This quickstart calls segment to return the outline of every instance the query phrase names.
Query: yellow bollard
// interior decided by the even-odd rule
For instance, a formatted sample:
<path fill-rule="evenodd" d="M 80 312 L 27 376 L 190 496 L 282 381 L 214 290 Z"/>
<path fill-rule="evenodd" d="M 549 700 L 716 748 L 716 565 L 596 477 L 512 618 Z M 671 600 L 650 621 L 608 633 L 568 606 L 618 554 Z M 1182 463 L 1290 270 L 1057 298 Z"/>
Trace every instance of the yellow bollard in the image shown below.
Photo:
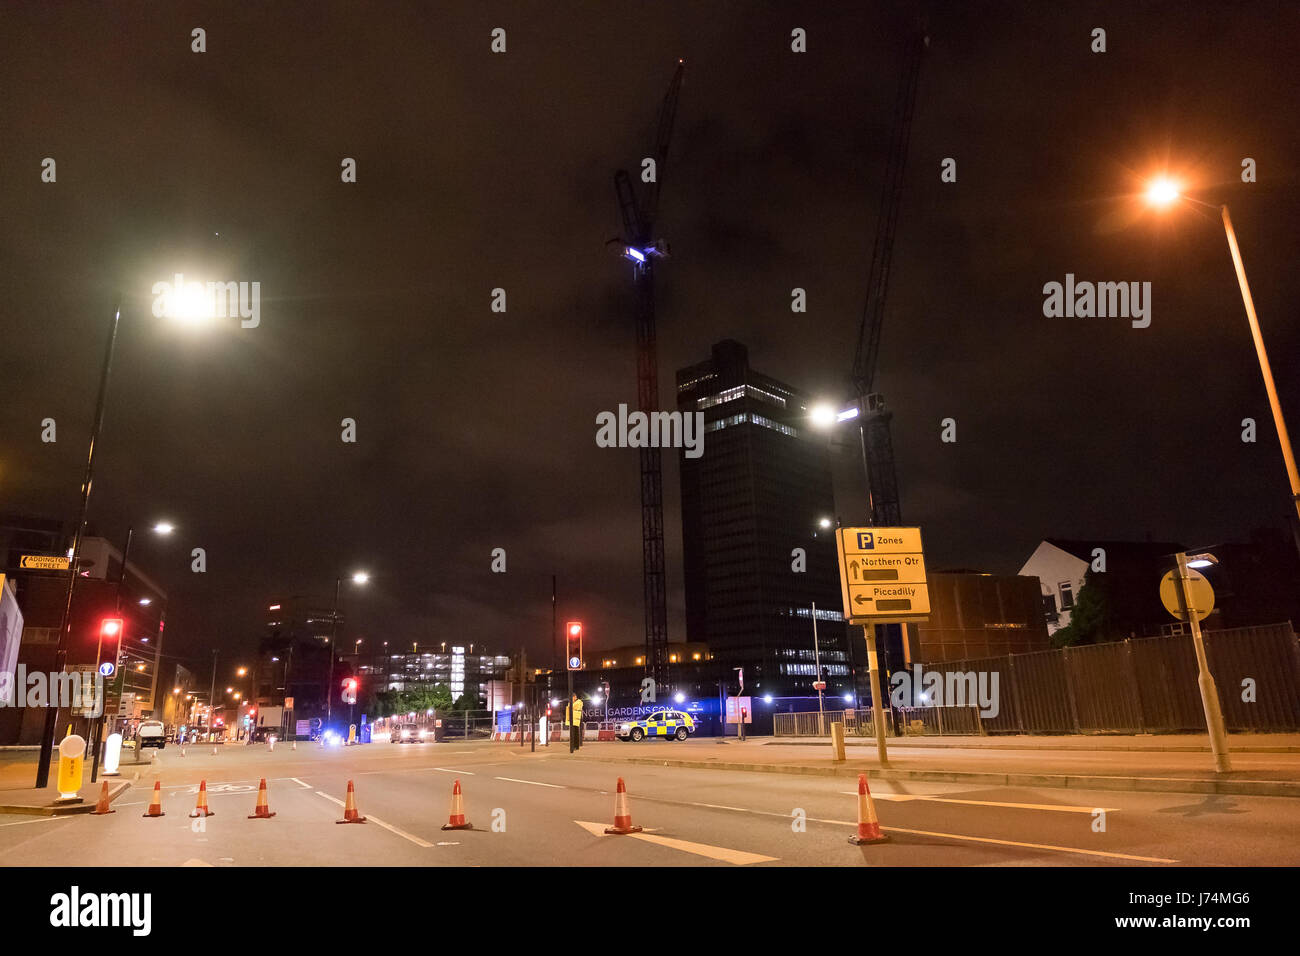
<path fill-rule="evenodd" d="M 65 736 L 59 746 L 59 765 L 57 783 L 57 788 L 60 794 L 60 801 L 70 802 L 79 799 L 78 795 L 82 785 L 83 768 L 86 745 L 85 739 L 78 735 Z"/>
<path fill-rule="evenodd" d="M 830 723 L 832 751 L 832 762 L 842 762 L 846 760 L 845 748 L 844 723 L 839 721 Z"/>

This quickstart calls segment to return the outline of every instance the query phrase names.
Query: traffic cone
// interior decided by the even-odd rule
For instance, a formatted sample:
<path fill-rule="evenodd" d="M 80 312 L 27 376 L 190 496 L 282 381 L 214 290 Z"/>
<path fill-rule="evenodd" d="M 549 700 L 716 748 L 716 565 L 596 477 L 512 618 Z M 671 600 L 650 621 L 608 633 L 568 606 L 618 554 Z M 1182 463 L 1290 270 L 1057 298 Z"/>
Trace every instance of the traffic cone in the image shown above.
<path fill-rule="evenodd" d="M 104 781 L 99 799 L 94 810 L 92 812 L 93 815 L 103 815 L 116 812 L 110 806 L 109 789 L 108 782 Z"/>
<path fill-rule="evenodd" d="M 605 830 L 605 834 L 628 834 L 641 832 L 643 828 L 639 826 L 632 826 L 629 802 L 623 778 L 619 777 L 617 783 L 614 826 Z"/>
<path fill-rule="evenodd" d="M 340 824 L 355 823 L 366 823 L 366 818 L 359 815 L 356 805 L 353 781 L 349 780 L 347 790 L 345 806 L 344 819 L 335 822 Z"/>
<path fill-rule="evenodd" d="M 855 845 L 874 844 L 888 841 L 888 836 L 882 832 L 872 798 L 868 787 L 866 773 L 860 773 L 858 784 L 858 816 L 857 833 L 849 838 L 848 843 Z"/>
<path fill-rule="evenodd" d="M 160 781 L 155 781 L 155 785 L 150 803 L 144 817 L 160 817 L 165 815 L 161 808 L 161 790 Z"/>
<path fill-rule="evenodd" d="M 209 809 L 207 800 L 206 781 L 201 779 L 195 810 L 189 815 L 191 818 L 212 816 L 215 813 Z"/>
<path fill-rule="evenodd" d="M 247 818 L 252 819 L 256 818 L 263 819 L 268 819 L 276 815 L 269 811 L 269 807 L 267 797 L 267 786 L 265 778 L 261 778 L 260 781 L 257 802 L 254 814 Z"/>
<path fill-rule="evenodd" d="M 472 824 L 467 821 L 464 811 L 462 791 L 460 781 L 456 779 L 454 783 L 449 816 L 449 822 L 440 829 L 445 830 L 467 830 L 472 829 Z"/>

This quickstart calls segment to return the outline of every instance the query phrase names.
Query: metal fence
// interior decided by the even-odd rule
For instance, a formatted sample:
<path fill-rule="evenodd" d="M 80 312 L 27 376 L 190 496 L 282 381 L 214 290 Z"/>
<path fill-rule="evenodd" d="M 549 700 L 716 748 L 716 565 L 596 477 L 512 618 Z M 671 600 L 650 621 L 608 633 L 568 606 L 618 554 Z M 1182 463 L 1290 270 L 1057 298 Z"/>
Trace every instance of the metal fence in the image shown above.
<path fill-rule="evenodd" d="M 890 735 L 1065 734 L 1204 732 L 1205 720 L 1197 680 L 1197 667 L 1191 635 L 1178 634 L 1094 645 L 921 665 L 922 672 L 939 674 L 945 687 L 950 674 L 980 674 L 997 675 L 996 713 L 983 712 L 973 705 L 892 708 L 885 723 Z M 1290 623 L 1204 632 L 1207 660 L 1218 689 L 1227 728 L 1230 732 L 1300 731 L 1300 646 Z M 846 736 L 873 736 L 872 710 L 866 709 L 773 714 L 775 736 L 828 736 L 831 722 L 843 720 Z"/>
<path fill-rule="evenodd" d="M 1175 635 L 1020 654 L 922 665 L 924 670 L 944 674 L 969 671 L 999 675 L 998 714 L 978 718 L 986 733 L 1061 734 L 1130 733 L 1203 731 L 1206 725 L 1198 687 L 1195 654 L 1190 635 Z M 1208 631 L 1204 635 L 1208 663 L 1218 689 L 1228 731 L 1292 731 L 1300 729 L 1300 647 L 1289 622 L 1277 625 Z"/>

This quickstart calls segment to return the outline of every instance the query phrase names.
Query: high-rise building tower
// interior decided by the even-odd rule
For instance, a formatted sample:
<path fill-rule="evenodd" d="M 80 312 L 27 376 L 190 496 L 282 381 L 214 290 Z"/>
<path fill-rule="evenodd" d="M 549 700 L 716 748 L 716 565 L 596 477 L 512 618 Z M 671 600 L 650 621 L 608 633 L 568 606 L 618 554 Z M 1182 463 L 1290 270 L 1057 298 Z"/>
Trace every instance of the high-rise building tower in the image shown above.
<path fill-rule="evenodd" d="M 747 694 L 782 696 L 816 696 L 812 603 L 816 603 L 821 666 L 828 696 L 853 692 L 834 545 L 834 498 L 826 437 L 808 431 L 808 396 L 794 388 L 750 368 L 746 346 L 728 339 L 713 346 L 710 359 L 677 372 L 677 408 L 684 413 L 705 413 L 703 455 L 693 459 L 680 455 L 687 633 L 689 642 L 707 642 L 721 674 L 743 665 Z"/>

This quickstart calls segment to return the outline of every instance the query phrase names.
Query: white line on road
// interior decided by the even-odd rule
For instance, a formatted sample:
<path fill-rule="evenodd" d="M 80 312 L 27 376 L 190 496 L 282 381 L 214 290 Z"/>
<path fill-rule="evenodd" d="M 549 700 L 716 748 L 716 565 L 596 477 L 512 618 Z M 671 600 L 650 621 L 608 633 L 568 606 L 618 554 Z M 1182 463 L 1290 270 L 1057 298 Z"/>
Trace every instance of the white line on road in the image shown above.
<path fill-rule="evenodd" d="M 0 824 L 0 827 L 20 825 L 30 823 L 49 821 L 60 818 L 52 815 L 48 816 L 43 816 Z"/>
<path fill-rule="evenodd" d="M 630 838 L 738 865 L 777 861 L 778 858 L 727 848 L 698 843 L 641 832 L 623 835 Z M 607 825 L 583 821 L 573 821 L 595 836 L 606 836 L 605 830 Z"/>
<path fill-rule="evenodd" d="M 740 808 L 721 805 L 716 805 L 705 803 L 689 803 L 688 805 L 700 807 L 724 810 L 736 812 L 752 812 L 745 808 Z"/>
<path fill-rule="evenodd" d="M 552 784 L 505 777 L 498 776 L 493 778 L 495 779 L 509 782 L 513 782 L 557 789 L 566 789 L 565 786 Z"/>
<path fill-rule="evenodd" d="M 437 767 L 428 768 L 436 771 L 455 774 L 460 774 L 468 776 L 477 775 L 472 772 L 461 770 L 457 770 L 449 768 Z"/>
<path fill-rule="evenodd" d="M 429 848 L 435 845 L 416 836 L 389 824 L 373 816 L 366 816 L 367 821 L 375 824 L 423 848 Z M 316 794 L 342 807 L 346 806 L 345 802 L 317 790 Z"/>
<path fill-rule="evenodd" d="M 942 797 L 935 795 L 925 795 L 878 793 L 873 792 L 872 797 L 877 800 L 900 802 L 925 801 L 930 802 L 1021 809 L 1092 814 L 1100 810 L 1109 813 L 1120 812 L 1118 808 L 1090 807 L 1067 805 L 1051 805 L 1024 803 L 974 800 Z M 844 795 L 856 796 L 858 791 L 840 791 Z"/>
<path fill-rule="evenodd" d="M 288 778 L 298 784 L 303 788 L 306 789 L 311 789 L 311 785 L 308 784 L 296 777 Z"/>

